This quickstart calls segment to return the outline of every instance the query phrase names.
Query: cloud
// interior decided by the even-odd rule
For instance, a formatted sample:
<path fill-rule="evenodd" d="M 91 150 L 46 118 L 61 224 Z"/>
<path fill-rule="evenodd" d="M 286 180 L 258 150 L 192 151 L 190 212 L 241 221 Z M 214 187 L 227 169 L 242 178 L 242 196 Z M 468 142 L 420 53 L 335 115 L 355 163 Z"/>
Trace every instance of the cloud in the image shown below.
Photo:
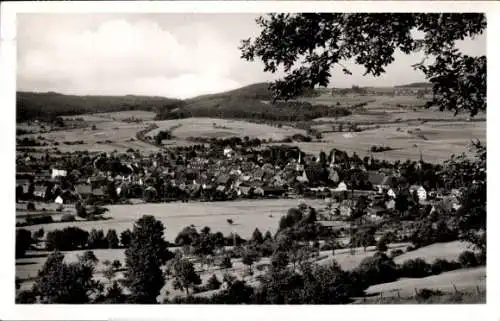
<path fill-rule="evenodd" d="M 134 22 L 118 19 L 102 22 L 95 30 L 87 29 L 77 33 L 70 29 L 63 28 L 47 30 L 43 33 L 44 39 L 34 48 L 30 48 L 28 43 L 23 43 L 23 48 L 28 47 L 19 55 L 18 72 L 20 86 L 39 84 L 41 88 L 32 88 L 40 91 L 53 90 L 67 93 L 116 94 L 152 94 L 183 98 L 195 95 L 233 89 L 243 84 L 230 77 L 234 66 L 240 63 L 238 48 L 220 36 L 218 32 L 203 24 L 197 24 L 189 28 L 190 34 L 185 39 L 161 27 L 156 22 L 145 20 Z"/>
<path fill-rule="evenodd" d="M 239 14 L 23 14 L 18 17 L 18 90 L 33 91 L 53 91 L 70 94 L 110 94 L 114 95 L 133 94 L 158 95 L 181 98 L 229 90 L 252 83 L 272 80 L 281 77 L 283 73 L 271 74 L 263 72 L 263 64 L 257 62 L 248 62 L 240 58 L 238 47 L 241 39 L 258 36 L 260 30 L 253 20 L 259 15 Z M 353 72 L 352 76 L 344 75 L 338 67 L 332 71 L 330 86 L 349 87 L 354 84 L 362 86 L 389 86 L 424 80 L 423 73 L 413 70 L 411 65 L 422 60 L 422 54 L 408 55 L 397 53 L 394 62 L 386 68 L 386 73 L 379 77 L 363 76 L 364 68 L 349 61 L 344 64 Z M 475 40 L 460 41 L 458 47 L 466 53 L 476 55 L 486 53 L 486 34 Z"/>

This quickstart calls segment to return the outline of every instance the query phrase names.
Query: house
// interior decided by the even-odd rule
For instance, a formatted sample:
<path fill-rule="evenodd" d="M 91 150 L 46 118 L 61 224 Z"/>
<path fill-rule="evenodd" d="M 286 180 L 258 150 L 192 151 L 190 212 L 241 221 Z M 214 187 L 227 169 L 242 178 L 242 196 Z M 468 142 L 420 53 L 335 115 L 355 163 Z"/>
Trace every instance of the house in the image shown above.
<path fill-rule="evenodd" d="M 334 191 L 339 192 L 347 191 L 347 187 L 346 183 L 342 181 L 342 182 L 339 183 L 337 187 Z"/>
<path fill-rule="evenodd" d="M 92 194 L 92 190 L 91 185 L 87 184 L 79 184 L 75 186 L 75 190 L 77 194 L 79 194 L 81 198 L 86 198 Z"/>
<path fill-rule="evenodd" d="M 305 183 L 310 181 L 309 180 L 307 176 L 305 171 L 303 171 L 301 175 L 296 177 L 296 180 L 301 183 Z"/>
<path fill-rule="evenodd" d="M 230 147 L 226 147 L 223 151 L 224 156 L 229 158 L 233 156 L 234 152 L 234 150 Z"/>
<path fill-rule="evenodd" d="M 35 197 L 44 198 L 45 198 L 46 192 L 46 187 L 42 185 L 36 184 L 34 188 L 34 193 L 33 193 Z"/>
<path fill-rule="evenodd" d="M 394 198 L 392 199 L 396 198 L 396 194 L 394 190 L 391 188 L 387 191 L 387 195 L 392 198 Z"/>
<path fill-rule="evenodd" d="M 378 172 L 371 171 L 369 172 L 368 173 L 368 180 L 372 185 L 374 189 L 375 190 L 379 193 L 383 193 L 383 187 L 382 183 L 384 182 L 385 177 L 386 176 Z"/>
<path fill-rule="evenodd" d="M 346 199 L 348 200 L 343 200 L 338 207 L 340 211 L 340 215 L 346 217 L 350 217 L 354 208 L 355 204 L 354 200 L 350 199 Z"/>
<path fill-rule="evenodd" d="M 51 178 L 66 177 L 67 175 L 67 171 L 65 170 L 57 169 L 53 168 L 52 171 Z"/>
<path fill-rule="evenodd" d="M 386 202 L 385 203 L 386 209 L 391 210 L 395 209 L 395 204 L 396 204 L 394 199 L 391 199 Z"/>
<path fill-rule="evenodd" d="M 427 198 L 427 192 L 423 186 L 412 185 L 409 189 L 409 192 L 413 195 L 414 192 L 416 192 L 418 197 L 419 201 L 425 201 Z"/>
<path fill-rule="evenodd" d="M 261 196 L 264 196 L 264 189 L 261 187 L 256 187 L 253 192 L 253 194 Z"/>
<path fill-rule="evenodd" d="M 64 202 L 63 198 L 62 198 L 60 194 L 59 196 L 57 196 L 54 202 L 57 204 L 58 204 L 62 205 Z"/>

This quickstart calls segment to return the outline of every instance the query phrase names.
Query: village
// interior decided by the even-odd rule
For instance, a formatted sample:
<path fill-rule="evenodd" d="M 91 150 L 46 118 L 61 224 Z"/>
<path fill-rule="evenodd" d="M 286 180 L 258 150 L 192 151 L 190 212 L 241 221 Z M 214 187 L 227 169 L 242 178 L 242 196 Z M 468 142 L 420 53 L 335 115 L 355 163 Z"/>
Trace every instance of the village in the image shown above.
<path fill-rule="evenodd" d="M 341 216 L 349 217 L 359 196 L 363 195 L 369 202 L 368 213 L 373 220 L 396 212 L 397 200 L 406 199 L 405 204 L 433 205 L 444 200 L 454 210 L 459 208 L 460 190 L 452 188 L 447 190 L 443 177 L 439 175 L 442 165 L 427 164 L 422 159 L 418 162 L 391 162 L 376 160 L 373 156 L 360 159 L 355 153 L 351 156 L 334 148 L 327 155 L 323 152 L 317 157 L 306 154 L 296 147 L 284 146 L 257 146 L 239 138 L 216 140 L 210 144 L 171 148 L 164 148 L 162 152 L 148 155 L 131 150 L 126 153 L 95 153 L 77 152 L 55 155 L 42 155 L 38 158 L 27 153 L 16 160 L 16 199 L 21 209 L 33 210 L 32 202 L 54 203 L 61 208 L 64 206 L 126 204 L 132 200 L 147 202 L 229 201 L 239 199 L 278 198 L 295 198 L 300 197 L 325 199 L 329 209 L 326 220 Z M 407 210 L 398 208 L 399 212 Z"/>

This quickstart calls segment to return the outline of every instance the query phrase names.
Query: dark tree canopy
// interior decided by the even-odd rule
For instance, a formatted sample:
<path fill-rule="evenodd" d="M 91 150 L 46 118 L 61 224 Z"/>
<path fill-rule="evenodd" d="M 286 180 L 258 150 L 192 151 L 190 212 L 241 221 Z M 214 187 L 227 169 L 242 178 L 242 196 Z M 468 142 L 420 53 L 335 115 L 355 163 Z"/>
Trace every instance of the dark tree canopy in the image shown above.
<path fill-rule="evenodd" d="M 126 282 L 131 292 L 130 299 L 132 303 L 148 304 L 157 303 L 156 299 L 165 283 L 165 281 L 161 267 L 169 258 L 167 244 L 164 238 L 164 232 L 165 228 L 163 224 L 152 216 L 145 215 L 135 223 L 129 247 L 125 250 L 126 262 L 126 269 L 125 276 Z"/>
<path fill-rule="evenodd" d="M 256 21 L 261 29 L 260 35 L 253 39 L 243 40 L 240 48 L 244 59 L 252 61 L 258 58 L 264 62 L 264 71 L 275 73 L 282 67 L 286 75 L 284 79 L 276 81 L 271 85 L 276 99 L 289 99 L 295 97 L 316 86 L 327 87 L 334 67 L 338 67 L 346 74 L 352 74 L 342 63 L 350 60 L 365 67 L 365 75 L 379 76 L 384 73 L 387 66 L 394 61 L 394 54 L 398 50 L 406 54 L 421 52 L 428 58 L 412 66 L 423 72 L 426 78 L 433 86 L 433 99 L 428 104 L 437 106 L 442 110 L 450 110 L 469 113 L 473 116 L 486 109 L 486 56 L 473 57 L 460 53 L 455 46 L 456 41 L 482 34 L 486 28 L 486 16 L 481 13 L 316 13 L 291 14 L 279 13 L 260 17 Z M 417 38 L 411 33 L 415 30 L 423 33 L 423 38 Z"/>

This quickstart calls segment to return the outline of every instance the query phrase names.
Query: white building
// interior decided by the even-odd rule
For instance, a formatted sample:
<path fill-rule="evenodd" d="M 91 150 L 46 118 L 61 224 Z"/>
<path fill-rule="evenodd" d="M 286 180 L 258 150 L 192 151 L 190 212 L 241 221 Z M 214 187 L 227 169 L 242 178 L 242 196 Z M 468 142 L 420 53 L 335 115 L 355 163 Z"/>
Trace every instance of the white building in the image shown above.
<path fill-rule="evenodd" d="M 67 172 L 66 170 L 52 169 L 52 173 L 51 176 L 53 179 L 59 177 L 65 177 L 67 176 Z"/>

